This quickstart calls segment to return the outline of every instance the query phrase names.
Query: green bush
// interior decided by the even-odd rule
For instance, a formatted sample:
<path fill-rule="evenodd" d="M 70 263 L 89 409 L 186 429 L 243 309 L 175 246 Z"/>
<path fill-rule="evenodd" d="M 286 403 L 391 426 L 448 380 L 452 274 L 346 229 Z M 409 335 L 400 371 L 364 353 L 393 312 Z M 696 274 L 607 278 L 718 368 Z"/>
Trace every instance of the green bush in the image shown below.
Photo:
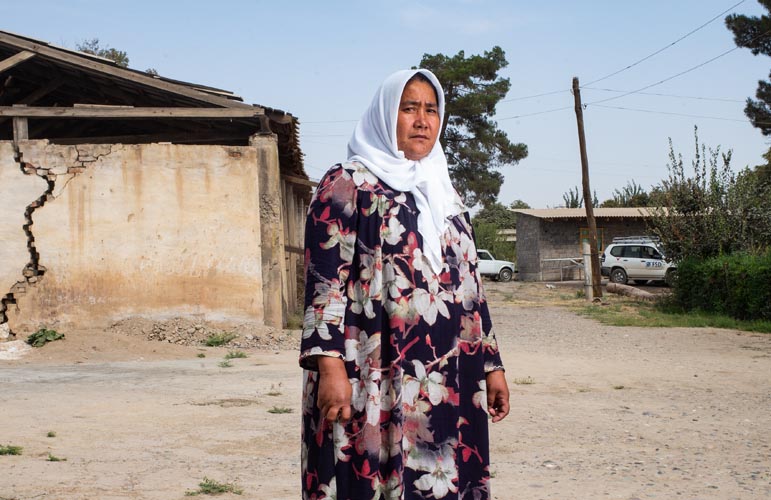
<path fill-rule="evenodd" d="M 489 223 L 481 223 L 474 226 L 475 237 L 476 241 L 476 248 L 485 249 L 491 252 L 494 257 L 499 260 L 516 261 L 516 248 L 512 242 L 507 242 L 503 236 L 498 233 L 500 226 Z"/>
<path fill-rule="evenodd" d="M 26 342 L 33 347 L 42 347 L 47 343 L 61 339 L 65 337 L 65 335 L 54 330 L 44 329 L 46 328 L 42 328 L 37 331 L 29 336 Z"/>
<path fill-rule="evenodd" d="M 742 253 L 737 253 L 704 259 L 688 258 L 679 263 L 677 270 L 678 275 L 674 291 L 674 302 L 687 311 L 698 310 L 723 314 L 742 320 L 771 320 L 771 249 L 757 255 Z"/>

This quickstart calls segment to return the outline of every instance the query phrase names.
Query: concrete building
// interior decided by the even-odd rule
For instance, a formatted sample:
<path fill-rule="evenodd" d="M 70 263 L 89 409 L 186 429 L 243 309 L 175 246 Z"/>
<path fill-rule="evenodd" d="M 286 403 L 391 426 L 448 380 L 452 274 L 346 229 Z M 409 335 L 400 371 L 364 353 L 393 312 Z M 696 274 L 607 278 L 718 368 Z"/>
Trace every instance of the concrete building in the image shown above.
<path fill-rule="evenodd" d="M 246 103 L 228 91 L 173 80 L 116 66 L 112 61 L 0 31 L 0 323 L 19 333 L 54 324 L 98 326 L 134 315 L 151 318 L 190 317 L 205 321 L 228 321 L 282 327 L 288 315 L 298 309 L 298 269 L 302 273 L 304 215 L 313 184 L 304 172 L 298 140 L 298 120 L 282 111 Z"/>
<path fill-rule="evenodd" d="M 544 281 L 570 279 L 577 279 L 581 276 L 582 240 L 588 236 L 588 228 L 585 208 L 571 209 L 559 208 L 557 209 L 518 209 L 513 211 L 517 213 L 517 266 L 519 279 L 523 281 Z M 651 215 L 648 208 L 595 208 L 594 213 L 597 227 L 599 248 L 601 252 L 614 237 L 646 234 L 645 219 Z"/>

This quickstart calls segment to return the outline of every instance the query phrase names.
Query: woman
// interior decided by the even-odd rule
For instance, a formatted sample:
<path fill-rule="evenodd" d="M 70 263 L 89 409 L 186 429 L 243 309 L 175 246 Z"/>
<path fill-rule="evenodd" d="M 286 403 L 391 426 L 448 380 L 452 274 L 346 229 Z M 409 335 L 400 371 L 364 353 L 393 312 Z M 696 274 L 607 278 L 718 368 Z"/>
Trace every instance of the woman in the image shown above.
<path fill-rule="evenodd" d="M 444 111 L 443 91 L 436 77 L 428 70 L 405 70 L 387 77 L 349 140 L 349 162 L 331 168 L 319 184 L 309 210 L 306 229 L 306 305 L 300 363 L 305 370 L 303 413 L 303 498 L 345 500 L 442 498 L 489 499 L 488 414 L 495 423 L 509 414 L 508 391 L 476 264 L 477 258 L 467 212 L 450 182 L 446 159 L 438 140 Z"/>

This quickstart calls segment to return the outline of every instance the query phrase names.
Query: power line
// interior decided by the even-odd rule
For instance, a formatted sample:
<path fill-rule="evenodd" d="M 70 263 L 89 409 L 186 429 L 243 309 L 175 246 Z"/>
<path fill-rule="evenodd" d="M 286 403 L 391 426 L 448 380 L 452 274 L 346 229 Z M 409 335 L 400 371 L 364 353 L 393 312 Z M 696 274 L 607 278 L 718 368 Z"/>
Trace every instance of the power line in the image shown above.
<path fill-rule="evenodd" d="M 601 108 L 643 112 L 652 114 L 656 114 L 697 118 L 727 121 L 750 123 L 748 119 L 739 119 L 702 115 L 696 115 L 681 113 L 650 110 L 635 108 L 624 107 L 596 104 L 594 105 Z"/>
<path fill-rule="evenodd" d="M 638 94 L 664 97 L 668 97 L 686 99 L 702 100 L 726 102 L 744 102 L 746 101 L 738 99 L 705 97 L 677 95 L 660 93 L 641 92 L 637 92 Z M 582 87 L 582 89 L 587 90 L 621 93 L 627 93 L 630 91 L 623 90 L 588 87 Z"/>
<path fill-rule="evenodd" d="M 623 94 L 605 99 L 584 104 L 586 106 L 593 105 L 614 100 L 633 94 L 639 93 L 644 90 L 654 87 L 678 77 L 693 71 L 729 54 L 730 53 L 743 47 L 737 46 L 695 66 L 659 81 L 645 86 L 635 90 L 627 92 Z M 766 35 L 771 32 L 771 29 L 752 39 L 751 42 Z"/>
<path fill-rule="evenodd" d="M 705 23 L 689 32 L 673 42 L 635 62 L 623 68 L 586 84 L 587 85 L 591 85 L 593 84 L 609 78 L 629 69 L 653 57 L 676 44 L 710 24 L 723 15 L 733 9 L 742 4 L 746 0 L 741 0 L 741 1 L 730 7 L 724 11 L 718 14 Z"/>
<path fill-rule="evenodd" d="M 499 103 L 516 101 L 529 99 L 552 95 L 566 92 L 570 92 L 570 89 L 564 89 L 562 90 L 558 90 L 534 95 L 517 97 L 500 101 Z"/>
<path fill-rule="evenodd" d="M 520 118 L 533 116 L 550 113 L 564 110 L 573 108 L 573 106 L 566 106 L 564 107 L 556 108 L 542 111 L 538 112 L 524 114 L 506 117 L 498 118 L 497 121 L 500 121 Z"/>
<path fill-rule="evenodd" d="M 729 11 L 744 3 L 746 0 L 741 1 L 715 16 L 708 21 L 664 47 L 641 59 L 621 69 L 586 84 L 583 88 L 611 77 L 635 66 L 673 46 L 689 36 L 704 28 Z M 518 97 L 504 100 L 499 102 L 509 102 L 546 96 L 571 91 L 568 89 L 563 89 L 534 95 Z"/>

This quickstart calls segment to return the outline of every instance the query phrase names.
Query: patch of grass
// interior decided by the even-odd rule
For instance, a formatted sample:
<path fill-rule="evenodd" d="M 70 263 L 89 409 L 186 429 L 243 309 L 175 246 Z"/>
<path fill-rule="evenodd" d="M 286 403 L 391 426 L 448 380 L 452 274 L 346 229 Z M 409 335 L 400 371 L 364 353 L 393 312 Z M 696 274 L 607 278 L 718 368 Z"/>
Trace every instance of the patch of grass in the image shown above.
<path fill-rule="evenodd" d="M 47 433 L 47 437 L 49 438 L 53 438 L 57 436 L 57 435 L 55 431 L 50 431 Z"/>
<path fill-rule="evenodd" d="M 22 455 L 23 447 L 11 445 L 6 445 L 4 446 L 0 446 L 0 455 Z"/>
<path fill-rule="evenodd" d="M 230 483 L 221 483 L 205 477 L 199 484 L 199 489 L 194 491 L 187 491 L 184 496 L 212 495 L 217 495 L 225 493 L 232 493 L 238 495 L 242 494 L 243 490 L 234 484 Z"/>
<path fill-rule="evenodd" d="M 225 359 L 248 358 L 246 357 L 248 357 L 246 353 L 242 351 L 230 351 L 225 355 Z"/>
<path fill-rule="evenodd" d="M 269 413 L 274 414 L 285 414 L 292 413 L 294 409 L 286 407 L 281 407 L 273 406 L 271 409 L 267 410 Z"/>
<path fill-rule="evenodd" d="M 205 353 L 198 353 L 197 356 L 199 358 L 204 358 L 206 357 Z"/>
<path fill-rule="evenodd" d="M 585 306 L 576 310 L 578 314 L 592 318 L 604 324 L 616 326 L 669 327 L 707 327 L 731 329 L 767 333 L 771 333 L 771 321 L 746 321 L 738 320 L 722 315 L 700 312 L 682 312 L 664 302 L 658 304 L 654 303 L 621 300 L 617 303 L 605 306 Z"/>
<path fill-rule="evenodd" d="M 535 381 L 532 377 L 528 376 L 527 377 L 521 378 L 513 378 L 512 382 L 517 385 L 531 385 L 535 383 Z"/>
<path fill-rule="evenodd" d="M 612 389 L 617 390 L 622 390 L 626 388 L 624 385 L 616 385 L 612 387 L 614 388 Z"/>
<path fill-rule="evenodd" d="M 66 460 L 68 459 L 64 458 L 56 457 L 49 452 L 48 454 L 47 461 L 54 462 L 68 461 Z"/>
<path fill-rule="evenodd" d="M 292 330 L 302 329 L 303 325 L 303 316 L 300 314 L 291 314 L 287 319 L 287 324 L 286 328 Z"/>
<path fill-rule="evenodd" d="M 211 347 L 215 347 L 222 346 L 228 343 L 237 337 L 237 335 L 233 333 L 229 333 L 225 333 L 217 334 L 213 334 L 208 337 L 205 341 L 205 345 Z"/>
<path fill-rule="evenodd" d="M 65 335 L 54 330 L 52 330 L 41 328 L 27 338 L 26 342 L 33 347 L 41 347 L 47 343 L 61 339 L 65 338 Z"/>
<path fill-rule="evenodd" d="M 222 361 L 217 365 L 221 368 L 227 368 L 232 367 L 234 366 L 232 362 L 228 359 L 226 359 Z"/>

